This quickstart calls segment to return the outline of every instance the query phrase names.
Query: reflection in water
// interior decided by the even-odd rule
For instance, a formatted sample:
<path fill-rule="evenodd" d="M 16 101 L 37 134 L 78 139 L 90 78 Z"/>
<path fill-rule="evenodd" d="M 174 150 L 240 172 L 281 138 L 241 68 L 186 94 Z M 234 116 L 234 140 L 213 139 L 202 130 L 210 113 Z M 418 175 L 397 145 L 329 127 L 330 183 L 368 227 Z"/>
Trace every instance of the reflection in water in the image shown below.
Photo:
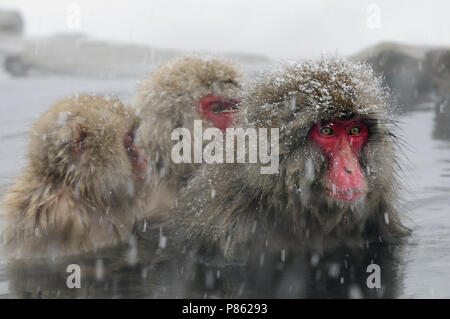
<path fill-rule="evenodd" d="M 271 255 L 264 255 L 264 263 L 261 265 L 261 258 L 247 266 L 240 269 L 240 279 L 235 277 L 236 272 L 231 272 L 228 277 L 224 276 L 223 280 L 236 283 L 230 292 L 230 297 L 243 298 L 391 298 L 396 296 L 397 286 L 396 263 L 393 253 L 393 247 L 377 244 L 364 249 L 355 250 L 337 249 L 331 253 L 324 256 L 313 254 L 297 254 L 287 255 L 283 263 L 281 254 Z M 381 289 L 369 288 L 366 282 L 371 272 L 367 273 L 367 266 L 374 263 L 381 267 Z"/>
<path fill-rule="evenodd" d="M 5 275 L 9 283 L 10 296 L 22 298 L 350 298 L 391 298 L 396 296 L 398 284 L 396 250 L 400 248 L 377 244 L 364 249 L 354 250 L 339 249 L 326 256 L 303 254 L 283 255 L 260 255 L 247 265 L 217 263 L 207 263 L 199 258 L 189 257 L 183 254 L 156 249 L 142 239 L 138 244 L 99 252 L 93 255 L 32 263 L 9 263 Z M 78 264 L 81 269 L 81 289 L 69 289 L 65 283 L 69 275 L 65 268 L 70 264 Z M 378 264 L 381 268 L 381 289 L 369 289 L 366 284 L 367 279 L 371 272 L 366 272 L 367 266 L 372 263 Z"/>

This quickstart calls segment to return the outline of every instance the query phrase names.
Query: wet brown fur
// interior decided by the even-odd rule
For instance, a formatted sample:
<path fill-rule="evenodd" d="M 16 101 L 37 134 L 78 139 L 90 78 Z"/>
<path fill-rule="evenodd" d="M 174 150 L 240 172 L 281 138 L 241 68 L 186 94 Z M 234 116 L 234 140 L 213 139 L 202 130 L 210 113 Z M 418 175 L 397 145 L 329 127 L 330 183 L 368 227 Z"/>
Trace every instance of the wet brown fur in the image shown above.
<path fill-rule="evenodd" d="M 200 164 L 175 164 L 171 158 L 171 151 L 176 142 L 171 140 L 171 133 L 177 128 L 186 128 L 190 130 L 193 139 L 193 130 L 194 120 L 202 120 L 203 129 L 213 126 L 210 122 L 202 118 L 199 112 L 199 102 L 202 97 L 213 94 L 235 99 L 239 94 L 243 75 L 236 65 L 229 61 L 221 59 L 195 55 L 190 55 L 177 58 L 164 65 L 141 84 L 133 99 L 132 103 L 138 110 L 144 122 L 138 130 L 137 139 L 138 146 L 145 152 L 149 160 L 149 171 L 147 184 L 143 192 L 145 206 L 143 210 L 146 217 L 157 218 L 164 216 L 168 209 L 176 203 L 178 191 L 194 173 Z"/>
<path fill-rule="evenodd" d="M 18 258 L 54 256 L 75 254 L 113 245 L 127 239 L 133 227 L 135 217 L 132 198 L 134 190 L 137 185 L 132 163 L 123 142 L 124 132 L 136 130 L 139 122 L 138 118 L 133 111 L 127 108 L 117 99 L 86 95 L 81 95 L 61 101 L 51 108 L 39 119 L 31 131 L 28 155 L 28 164 L 15 184 L 8 189 L 2 204 L 6 222 L 4 226 L 3 244 L 10 254 Z"/>
<path fill-rule="evenodd" d="M 391 119 L 389 95 L 379 79 L 367 65 L 348 62 L 338 58 L 322 58 L 316 61 L 285 65 L 277 71 L 267 74 L 250 86 L 242 106 L 247 109 L 248 117 L 236 126 L 260 128 L 280 128 L 280 158 L 279 173 L 271 175 L 260 175 L 260 164 L 225 164 L 213 166 L 205 166 L 181 192 L 173 224 L 178 231 L 180 241 L 189 245 L 200 245 L 202 250 L 217 249 L 228 257 L 246 256 L 264 249 L 277 250 L 312 250 L 320 252 L 342 245 L 362 247 L 369 241 L 390 242 L 400 238 L 408 232 L 401 224 L 398 209 L 397 193 L 400 186 L 397 174 L 399 168 L 397 156 L 399 144 L 395 134 L 395 124 Z M 323 187 L 323 177 L 327 168 L 327 161 L 309 139 L 309 131 L 313 124 L 320 120 L 345 118 L 357 116 L 370 128 L 370 138 L 360 157 L 361 166 L 366 173 L 369 191 L 365 199 L 350 206 L 328 199 Z"/>

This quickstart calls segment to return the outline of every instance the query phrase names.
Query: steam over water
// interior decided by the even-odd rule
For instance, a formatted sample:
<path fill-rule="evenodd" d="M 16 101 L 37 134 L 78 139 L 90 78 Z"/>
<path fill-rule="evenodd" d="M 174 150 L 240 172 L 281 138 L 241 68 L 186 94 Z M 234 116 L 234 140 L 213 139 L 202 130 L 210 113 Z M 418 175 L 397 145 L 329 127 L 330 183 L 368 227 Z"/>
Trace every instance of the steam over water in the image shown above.
<path fill-rule="evenodd" d="M 399 116 L 401 133 L 409 148 L 405 153 L 408 159 L 404 164 L 403 176 L 408 187 L 404 195 L 404 208 L 408 225 L 414 231 L 404 244 L 392 247 L 375 246 L 359 251 L 339 251 L 323 257 L 315 255 L 292 256 L 283 251 L 276 255 L 261 255 L 250 270 L 240 264 L 225 264 L 215 261 L 201 261 L 180 257 L 167 258 L 165 244 L 153 247 L 133 238 L 126 247 L 113 249 L 79 257 L 61 260 L 48 260 L 37 263 L 10 263 L 0 254 L 0 297 L 123 297 L 157 297 L 176 298 L 189 297 L 328 297 L 450 298 L 450 141 L 434 139 L 435 122 L 434 105 L 420 105 L 416 111 Z M 4 187 L 12 182 L 11 178 L 18 175 L 25 162 L 27 135 L 30 126 L 49 105 L 70 94 L 78 92 L 105 94 L 112 93 L 127 102 L 136 85 L 135 81 L 106 81 L 82 79 L 77 80 L 56 78 L 14 79 L 0 77 L 0 189 L 0 193 L 4 193 Z M 373 262 L 381 266 L 381 289 L 368 289 L 366 283 L 367 276 L 366 267 Z M 81 268 L 81 289 L 69 289 L 66 284 L 67 275 L 66 268 L 68 264 L 78 264 Z M 163 232 L 158 231 L 154 236 L 162 236 Z"/>

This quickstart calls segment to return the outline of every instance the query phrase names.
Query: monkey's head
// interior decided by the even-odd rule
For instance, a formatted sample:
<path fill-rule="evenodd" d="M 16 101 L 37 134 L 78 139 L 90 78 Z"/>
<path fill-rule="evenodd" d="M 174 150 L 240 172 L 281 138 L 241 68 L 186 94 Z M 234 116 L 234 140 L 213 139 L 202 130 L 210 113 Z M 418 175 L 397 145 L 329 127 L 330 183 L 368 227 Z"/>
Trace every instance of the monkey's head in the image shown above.
<path fill-rule="evenodd" d="M 139 119 L 132 110 L 127 108 L 118 99 L 89 95 L 81 95 L 60 102 L 44 114 L 31 131 L 31 140 L 29 154 L 33 171 L 38 172 L 43 179 L 60 187 L 68 187 L 73 190 L 76 197 L 101 202 L 110 203 L 121 197 L 132 194 L 134 188 L 144 176 L 147 163 L 134 143 L 134 135 L 139 123 Z"/>
<path fill-rule="evenodd" d="M 233 115 L 237 110 L 241 82 L 243 76 L 236 65 L 226 60 L 193 55 L 177 58 L 164 65 L 141 84 L 134 98 L 133 103 L 142 113 L 143 118 L 156 117 L 160 120 L 169 118 L 172 130 L 178 127 L 193 128 L 193 120 L 202 119 L 205 127 L 214 126 L 223 130 L 233 125 Z"/>
<path fill-rule="evenodd" d="M 334 58 L 322 58 L 321 60 L 289 65 L 268 75 L 261 81 L 256 82 L 248 97 L 250 125 L 258 127 L 272 127 L 280 129 L 280 170 L 276 178 L 272 176 L 261 178 L 263 188 L 285 189 L 285 197 L 276 194 L 268 201 L 274 205 L 293 207 L 296 210 L 312 212 L 324 224 L 330 220 L 332 224 L 350 212 L 356 212 L 353 217 L 367 217 L 369 211 L 386 210 L 378 213 L 389 213 L 389 208 L 396 191 L 396 143 L 393 123 L 389 118 L 389 96 L 381 81 L 367 65 Z M 276 196 L 284 198 L 279 201 Z"/>
<path fill-rule="evenodd" d="M 369 134 L 369 128 L 358 117 L 347 119 L 337 119 L 326 121 L 322 121 L 313 125 L 310 131 L 310 140 L 322 153 L 327 160 L 327 171 L 323 179 L 323 187 L 330 198 L 348 203 L 352 203 L 365 196 L 368 191 L 367 181 L 359 160 L 362 150 L 368 142 Z"/>
<path fill-rule="evenodd" d="M 184 181 L 191 176 L 198 165 L 194 163 L 179 165 L 170 160 L 172 147 L 176 142 L 171 140 L 171 133 L 177 128 L 187 128 L 192 134 L 195 120 L 201 120 L 203 128 L 214 127 L 224 130 L 228 127 L 232 126 L 236 116 L 237 101 L 239 100 L 243 75 L 235 65 L 225 60 L 194 55 L 176 58 L 155 71 L 152 75 L 141 84 L 133 98 L 133 104 L 143 119 L 137 133 L 137 142 L 143 149 L 149 158 L 149 172 L 148 176 L 154 183 L 158 183 L 159 178 L 150 178 L 155 175 L 177 183 Z"/>

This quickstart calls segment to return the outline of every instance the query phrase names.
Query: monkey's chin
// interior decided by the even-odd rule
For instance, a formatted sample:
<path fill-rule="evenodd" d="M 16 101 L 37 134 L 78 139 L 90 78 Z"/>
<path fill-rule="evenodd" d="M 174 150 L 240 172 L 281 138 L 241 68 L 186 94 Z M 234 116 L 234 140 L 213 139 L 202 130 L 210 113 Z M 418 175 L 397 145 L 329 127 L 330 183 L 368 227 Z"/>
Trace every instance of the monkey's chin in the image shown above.
<path fill-rule="evenodd" d="M 339 191 L 335 191 L 327 190 L 327 195 L 332 199 L 341 203 L 348 204 L 350 205 L 355 203 L 361 200 L 365 197 L 367 191 L 363 190 L 353 190 Z"/>

